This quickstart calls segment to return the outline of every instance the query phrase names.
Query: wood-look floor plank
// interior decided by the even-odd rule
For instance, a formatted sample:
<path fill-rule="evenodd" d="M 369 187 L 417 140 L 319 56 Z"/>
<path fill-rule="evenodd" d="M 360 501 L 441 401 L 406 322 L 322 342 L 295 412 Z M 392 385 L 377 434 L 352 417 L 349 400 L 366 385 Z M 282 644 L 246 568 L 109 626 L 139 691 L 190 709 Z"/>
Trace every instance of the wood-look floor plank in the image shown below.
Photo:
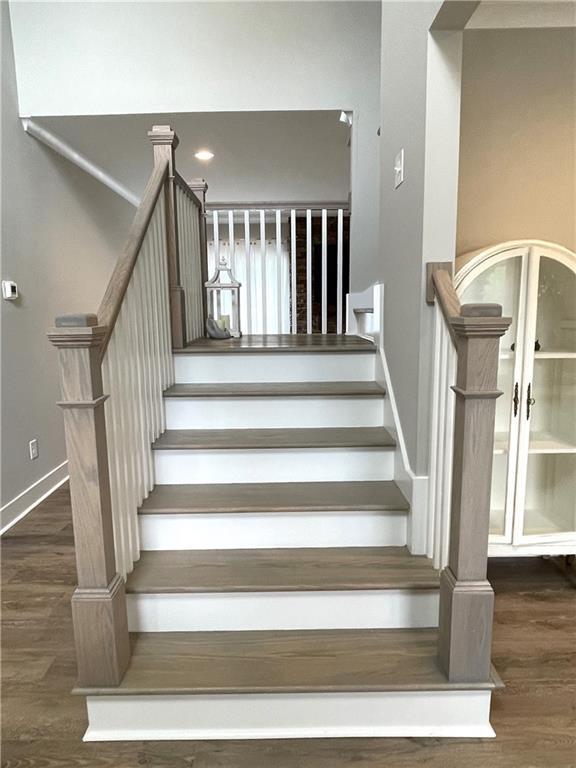
<path fill-rule="evenodd" d="M 277 483 L 260 483 L 159 485 L 154 488 L 140 509 L 140 514 L 185 514 L 279 512 L 363 511 L 405 512 L 410 506 L 394 481 L 347 481 L 343 482 Z"/>
<path fill-rule="evenodd" d="M 128 579 L 126 588 L 129 593 L 187 593 L 210 592 L 356 590 L 393 589 L 437 589 L 439 581 L 437 573 L 426 557 L 414 557 L 403 547 L 360 547 L 354 548 L 257 549 L 253 550 L 200 550 L 144 551 Z"/>
<path fill-rule="evenodd" d="M 142 633 L 135 636 L 131 664 L 119 689 L 90 689 L 90 693 L 103 693 L 112 695 L 185 693 L 190 694 L 223 694 L 370 691 L 452 690 L 465 687 L 494 688 L 495 682 L 476 686 L 450 684 L 436 664 L 437 629 L 414 629 L 370 630 L 328 630 L 318 631 L 155 633 Z M 78 689 L 78 693 L 87 693 L 88 689 Z"/>
<path fill-rule="evenodd" d="M 203 449 L 207 450 L 238 449 L 279 449 L 302 448 L 393 448 L 396 442 L 384 427 L 347 428 L 278 428 L 256 429 L 201 429 L 167 430 L 153 443 L 153 448 L 158 450 Z"/>
<path fill-rule="evenodd" d="M 142 765 L 157 768 L 341 768 L 409 768 L 421 765 L 430 768 L 530 768 L 572 768 L 576 763 L 576 731 L 574 721 L 576 646 L 576 593 L 573 580 L 556 568 L 553 560 L 514 558 L 489 562 L 488 575 L 496 591 L 493 659 L 507 686 L 494 694 L 491 721 L 498 738 L 489 740 L 412 738 L 408 739 L 341 739 L 244 741 L 126 742 L 94 743 L 81 741 L 87 725 L 84 698 L 70 695 L 76 679 L 70 600 L 74 585 L 74 555 L 69 494 L 65 487 L 53 494 L 1 538 L 3 603 L 6 573 L 16 576 L 21 592 L 22 620 L 11 594 L 11 612 L 2 611 L 2 768 L 135 768 Z M 24 651 L 39 659 L 52 656 L 56 659 L 42 679 L 33 679 L 20 662 Z M 47 611 L 44 596 L 54 596 L 54 608 Z M 26 575 L 33 562 L 37 563 L 32 580 Z M 59 577 L 64 571 L 70 574 L 67 582 Z M 26 558 L 21 561 L 21 547 L 26 547 Z"/>
<path fill-rule="evenodd" d="M 165 398 L 190 398 L 194 397 L 203 398 L 282 397 L 377 397 L 382 398 L 385 394 L 385 390 L 376 381 L 356 382 L 341 381 L 337 382 L 318 382 L 221 383 L 174 384 L 163 393 Z"/>
<path fill-rule="evenodd" d="M 178 354 L 217 353 L 225 352 L 240 353 L 280 352 L 285 353 L 338 353 L 375 352 L 376 348 L 373 342 L 358 336 L 341 334 L 268 334 L 266 335 L 244 335 L 238 339 L 233 338 L 221 340 L 202 338 L 194 340 L 184 350 L 178 350 Z"/>

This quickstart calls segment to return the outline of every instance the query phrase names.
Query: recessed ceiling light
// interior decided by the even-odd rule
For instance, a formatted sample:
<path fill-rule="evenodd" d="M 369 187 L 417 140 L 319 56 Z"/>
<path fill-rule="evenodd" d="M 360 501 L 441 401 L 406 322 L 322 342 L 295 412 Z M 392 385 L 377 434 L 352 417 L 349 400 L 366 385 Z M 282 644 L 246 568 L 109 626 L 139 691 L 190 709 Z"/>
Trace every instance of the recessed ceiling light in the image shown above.
<path fill-rule="evenodd" d="M 214 153 L 209 150 L 201 150 L 197 152 L 196 152 L 194 156 L 199 160 L 203 161 L 207 161 L 211 160 L 214 156 Z"/>

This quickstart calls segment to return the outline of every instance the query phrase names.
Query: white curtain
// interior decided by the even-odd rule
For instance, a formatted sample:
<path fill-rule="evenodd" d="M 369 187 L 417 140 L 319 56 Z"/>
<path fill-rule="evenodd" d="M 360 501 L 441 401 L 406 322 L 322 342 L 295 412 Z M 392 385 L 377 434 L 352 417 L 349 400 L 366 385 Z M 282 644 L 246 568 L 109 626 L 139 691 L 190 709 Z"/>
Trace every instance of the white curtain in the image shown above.
<path fill-rule="evenodd" d="M 231 249 L 229 241 L 220 240 L 220 256 L 224 255 L 232 268 L 234 276 L 241 284 L 240 295 L 240 327 L 244 334 L 283 333 L 290 333 L 290 264 L 288 243 L 283 239 L 278 246 L 275 239 L 265 240 L 266 302 L 265 313 L 263 303 L 263 263 L 260 240 L 249 241 L 248 248 L 244 239 L 235 239 Z M 214 274 L 216 262 L 216 250 L 212 239 L 208 243 L 208 270 L 210 280 Z M 223 297 L 222 313 L 226 314 L 230 312 L 230 303 Z"/>

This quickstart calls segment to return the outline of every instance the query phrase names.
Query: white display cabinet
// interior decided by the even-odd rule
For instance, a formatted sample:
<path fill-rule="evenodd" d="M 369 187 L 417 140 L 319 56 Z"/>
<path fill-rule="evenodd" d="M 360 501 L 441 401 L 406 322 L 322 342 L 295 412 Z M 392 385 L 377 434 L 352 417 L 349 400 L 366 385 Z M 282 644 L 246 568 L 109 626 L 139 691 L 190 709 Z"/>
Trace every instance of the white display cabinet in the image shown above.
<path fill-rule="evenodd" d="M 514 319 L 500 346 L 499 388 L 504 392 L 497 403 L 492 489 L 489 555 L 496 556 L 576 553 L 576 254 L 556 244 L 533 241 L 516 241 L 495 246 L 458 257 L 455 284 L 462 303 L 493 302 L 503 304 L 503 314 Z"/>

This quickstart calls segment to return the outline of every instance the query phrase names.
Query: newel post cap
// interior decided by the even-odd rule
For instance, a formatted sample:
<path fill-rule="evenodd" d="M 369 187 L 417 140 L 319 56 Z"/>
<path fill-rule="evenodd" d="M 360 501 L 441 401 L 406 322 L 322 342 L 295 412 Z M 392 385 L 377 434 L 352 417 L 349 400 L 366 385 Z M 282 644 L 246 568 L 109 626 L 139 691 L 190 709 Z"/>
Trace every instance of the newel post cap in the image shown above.
<path fill-rule="evenodd" d="M 148 133 L 148 137 L 154 146 L 159 146 L 166 145 L 171 146 L 175 150 L 180 142 L 177 135 L 170 125 L 155 125 Z"/>
<path fill-rule="evenodd" d="M 98 325 L 98 317 L 94 314 L 69 314 L 56 317 L 54 327 L 48 331 L 48 339 L 57 347 L 96 347 L 101 345 L 107 333 L 107 327 Z"/>
<path fill-rule="evenodd" d="M 187 181 L 188 186 L 194 191 L 201 191 L 205 193 L 208 189 L 208 182 L 203 178 L 195 178 Z"/>
<path fill-rule="evenodd" d="M 88 313 L 89 314 L 68 314 L 55 317 L 55 327 L 59 328 L 74 327 L 93 327 L 98 325 L 98 320 L 97 315 Z"/>

